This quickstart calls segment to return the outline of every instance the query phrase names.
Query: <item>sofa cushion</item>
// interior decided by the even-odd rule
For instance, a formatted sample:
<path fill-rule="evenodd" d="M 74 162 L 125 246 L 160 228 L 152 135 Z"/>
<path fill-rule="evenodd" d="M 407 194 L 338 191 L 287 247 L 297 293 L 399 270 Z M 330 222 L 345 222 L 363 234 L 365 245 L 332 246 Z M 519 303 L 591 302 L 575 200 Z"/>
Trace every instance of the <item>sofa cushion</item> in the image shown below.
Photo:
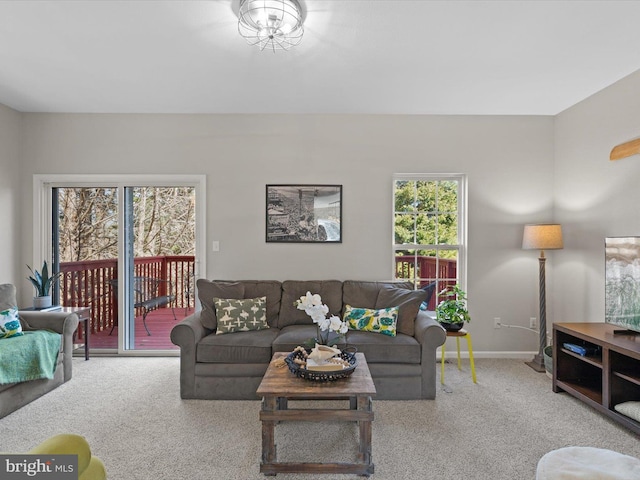
<path fill-rule="evenodd" d="M 272 356 L 272 344 L 278 334 L 278 330 L 274 328 L 261 330 L 245 332 L 239 332 L 227 335 L 219 335 L 211 334 L 201 339 L 196 348 L 196 362 L 213 363 L 269 363 Z"/>
<path fill-rule="evenodd" d="M 244 299 L 244 285 L 238 282 L 212 281 L 204 279 L 198 279 L 196 283 L 198 292 L 198 297 L 202 306 L 201 321 L 204 326 L 211 330 L 216 330 L 217 326 L 217 320 L 214 302 L 214 298 L 237 299 Z"/>
<path fill-rule="evenodd" d="M 379 292 L 383 286 L 395 286 L 399 288 L 412 289 L 412 282 L 392 282 L 370 281 L 360 281 L 348 280 L 343 283 L 343 305 L 349 304 L 354 307 L 375 309 Z"/>
<path fill-rule="evenodd" d="M 318 334 L 316 325 L 292 325 L 282 328 L 279 334 L 273 343 L 273 352 L 290 352 L 298 346 L 304 346 L 305 343 L 311 339 L 315 338 Z"/>
<path fill-rule="evenodd" d="M 375 310 L 376 309 L 356 308 L 346 304 L 344 314 L 344 320 L 348 323 L 349 329 L 363 331 L 367 331 L 384 334 L 390 336 L 396 336 L 396 326 L 399 307 L 394 307 Z"/>
<path fill-rule="evenodd" d="M 427 298 L 427 292 L 423 290 L 411 290 L 403 288 L 398 288 L 394 286 L 385 285 L 381 289 L 377 299 L 375 308 L 378 309 L 399 306 L 399 311 L 397 325 L 397 331 L 406 335 L 414 336 L 415 331 L 414 325 L 421 303 Z"/>
<path fill-rule="evenodd" d="M 347 334 L 347 346 L 355 346 L 358 352 L 364 353 L 367 363 L 400 363 L 419 364 L 421 360 L 421 347 L 418 341 L 414 337 L 399 333 L 394 337 L 369 332 L 350 330 Z"/>
<path fill-rule="evenodd" d="M 260 297 L 252 299 L 224 299 L 214 298 L 214 303 L 216 311 L 217 323 L 216 335 L 227 334 L 236 332 L 260 330 L 270 328 L 266 321 L 266 297 Z"/>
<path fill-rule="evenodd" d="M 324 281 L 284 281 L 282 284 L 282 303 L 278 323 L 278 328 L 283 328 L 290 325 L 295 325 L 299 324 L 306 325 L 313 324 L 312 319 L 302 310 L 300 310 L 293 304 L 308 292 L 320 295 L 323 303 L 329 308 L 329 314 L 340 315 L 342 308 L 342 282 L 335 280 L 326 280 Z"/>

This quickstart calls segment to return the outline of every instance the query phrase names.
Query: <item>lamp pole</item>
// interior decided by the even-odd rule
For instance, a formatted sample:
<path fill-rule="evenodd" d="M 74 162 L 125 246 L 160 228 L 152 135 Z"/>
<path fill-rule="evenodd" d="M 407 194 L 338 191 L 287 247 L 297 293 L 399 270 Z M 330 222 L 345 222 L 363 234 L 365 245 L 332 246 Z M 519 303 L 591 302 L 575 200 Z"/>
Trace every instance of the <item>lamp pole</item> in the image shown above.
<path fill-rule="evenodd" d="M 541 250 L 539 260 L 539 351 L 530 362 L 525 363 L 538 372 L 545 371 L 543 351 L 546 346 L 547 335 L 546 328 L 546 282 L 545 269 L 546 259 L 544 254 L 544 250 Z"/>
<path fill-rule="evenodd" d="M 534 225 L 525 225 L 523 239 L 523 249 L 540 249 L 539 266 L 539 351 L 530 362 L 525 363 L 538 372 L 545 372 L 544 359 L 544 350 L 547 345 L 546 308 L 546 289 L 545 266 L 546 260 L 544 252 L 545 249 L 563 249 L 563 243 L 561 225 L 557 224 L 538 224 Z"/>

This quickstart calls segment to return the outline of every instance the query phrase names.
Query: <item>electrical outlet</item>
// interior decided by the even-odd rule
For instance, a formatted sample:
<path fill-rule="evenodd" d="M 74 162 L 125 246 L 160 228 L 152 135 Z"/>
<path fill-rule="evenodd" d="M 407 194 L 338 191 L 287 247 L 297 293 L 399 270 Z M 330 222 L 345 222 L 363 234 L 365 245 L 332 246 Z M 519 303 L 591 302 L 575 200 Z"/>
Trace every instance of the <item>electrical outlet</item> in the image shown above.
<path fill-rule="evenodd" d="M 498 317 L 494 317 L 494 329 L 497 329 L 501 328 L 501 319 Z"/>
<path fill-rule="evenodd" d="M 537 328 L 537 321 L 536 317 L 530 317 L 530 319 L 529 328 L 533 329 Z"/>

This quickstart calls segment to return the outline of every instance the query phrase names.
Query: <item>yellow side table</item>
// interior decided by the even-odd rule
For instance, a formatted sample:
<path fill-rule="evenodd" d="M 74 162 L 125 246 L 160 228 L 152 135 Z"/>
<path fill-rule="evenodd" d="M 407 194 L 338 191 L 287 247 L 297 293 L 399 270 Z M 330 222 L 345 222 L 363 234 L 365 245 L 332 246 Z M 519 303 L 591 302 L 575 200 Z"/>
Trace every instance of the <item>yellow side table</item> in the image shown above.
<path fill-rule="evenodd" d="M 446 331 L 447 338 L 452 337 L 456 337 L 457 351 L 457 359 L 458 369 L 461 370 L 460 342 L 459 342 L 461 337 L 466 337 L 467 343 L 473 382 L 477 383 L 473 353 L 472 346 L 472 342 L 470 333 L 463 329 L 456 331 Z M 441 348 L 441 384 L 444 384 L 444 374 L 445 352 L 446 341 Z"/>

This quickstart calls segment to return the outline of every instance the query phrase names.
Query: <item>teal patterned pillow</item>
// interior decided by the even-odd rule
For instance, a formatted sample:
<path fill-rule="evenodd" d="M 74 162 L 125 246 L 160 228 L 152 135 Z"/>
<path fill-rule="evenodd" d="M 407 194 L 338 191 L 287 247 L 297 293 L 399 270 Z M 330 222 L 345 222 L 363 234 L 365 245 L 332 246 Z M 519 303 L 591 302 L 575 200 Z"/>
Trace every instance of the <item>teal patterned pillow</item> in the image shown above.
<path fill-rule="evenodd" d="M 217 324 L 216 335 L 238 332 L 260 330 L 269 328 L 266 319 L 266 296 L 250 299 L 226 299 L 214 298 L 214 304 L 216 312 Z"/>
<path fill-rule="evenodd" d="M 364 308 L 355 308 L 349 305 L 345 305 L 344 320 L 348 322 L 349 328 L 353 330 L 367 331 L 379 333 L 394 337 L 396 336 L 396 327 L 399 307 L 391 307 L 377 310 Z"/>
<path fill-rule="evenodd" d="M 17 308 L 12 308 L 0 312 L 0 338 L 6 338 L 23 335 L 21 324 L 20 322 Z"/>

